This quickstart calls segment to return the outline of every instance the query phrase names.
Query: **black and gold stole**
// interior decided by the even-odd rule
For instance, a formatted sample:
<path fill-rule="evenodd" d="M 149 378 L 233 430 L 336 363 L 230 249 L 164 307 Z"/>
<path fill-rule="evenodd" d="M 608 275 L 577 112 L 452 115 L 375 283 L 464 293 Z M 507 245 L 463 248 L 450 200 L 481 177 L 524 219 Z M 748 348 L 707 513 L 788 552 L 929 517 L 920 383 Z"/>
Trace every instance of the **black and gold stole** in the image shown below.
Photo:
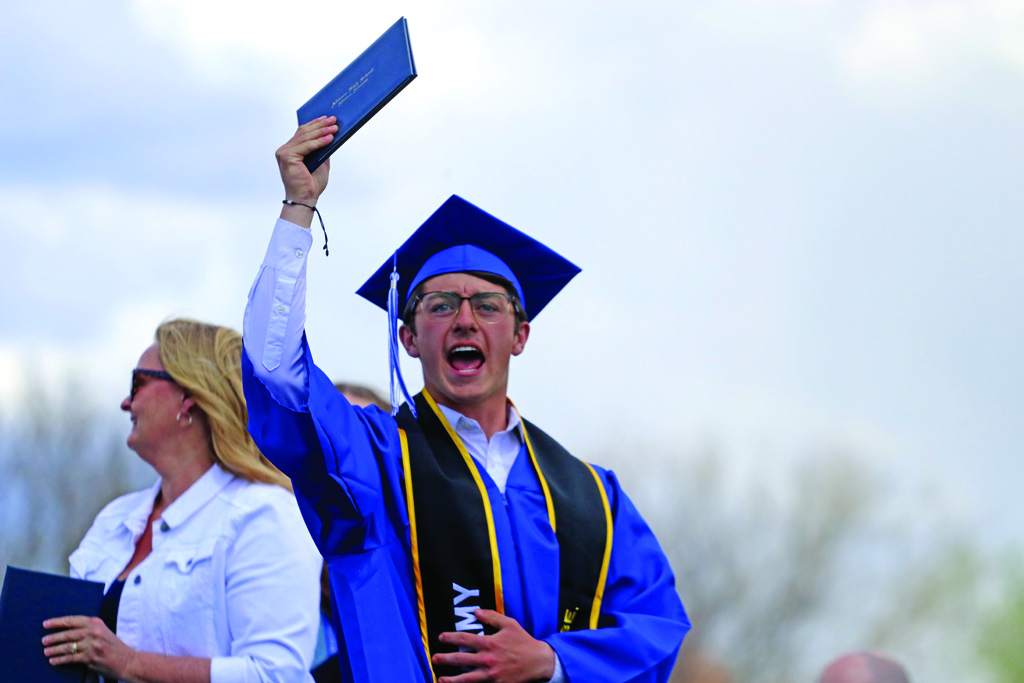
<path fill-rule="evenodd" d="M 484 483 L 469 453 L 426 390 L 415 397 L 418 419 L 413 417 L 407 406 L 403 406 L 397 417 L 401 441 L 412 554 L 421 633 L 428 660 L 434 652 L 454 650 L 439 643 L 439 634 L 463 629 L 478 634 L 488 632 L 477 622 L 470 607 L 486 608 L 505 614 L 500 561 L 490 501 Z M 545 496 L 549 520 L 558 540 L 560 560 L 559 593 L 559 631 L 597 628 L 612 543 L 612 517 L 605 490 L 594 468 L 570 455 L 554 439 L 524 420 L 523 433 L 530 459 Z M 455 667 L 440 667 L 434 675 L 458 675 Z"/>

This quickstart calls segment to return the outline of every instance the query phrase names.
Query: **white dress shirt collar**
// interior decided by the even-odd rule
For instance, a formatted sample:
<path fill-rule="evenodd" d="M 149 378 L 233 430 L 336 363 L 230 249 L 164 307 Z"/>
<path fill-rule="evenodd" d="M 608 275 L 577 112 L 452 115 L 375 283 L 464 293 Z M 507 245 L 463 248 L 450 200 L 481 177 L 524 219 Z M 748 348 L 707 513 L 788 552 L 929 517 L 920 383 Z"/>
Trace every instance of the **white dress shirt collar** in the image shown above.
<path fill-rule="evenodd" d="M 471 456 L 482 465 L 503 495 L 504 494 L 509 473 L 522 445 L 520 433 L 521 420 L 514 407 L 508 402 L 507 407 L 507 425 L 506 429 L 493 435 L 489 441 L 478 421 L 461 414 L 457 411 L 440 404 L 438 406 L 449 424 L 453 427 Z"/>

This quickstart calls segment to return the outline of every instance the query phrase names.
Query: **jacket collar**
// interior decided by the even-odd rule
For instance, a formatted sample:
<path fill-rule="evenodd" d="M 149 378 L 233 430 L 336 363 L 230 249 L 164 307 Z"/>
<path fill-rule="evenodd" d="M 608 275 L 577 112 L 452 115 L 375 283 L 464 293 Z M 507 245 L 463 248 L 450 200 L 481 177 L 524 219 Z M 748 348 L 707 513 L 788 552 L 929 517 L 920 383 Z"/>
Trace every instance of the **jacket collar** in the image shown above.
<path fill-rule="evenodd" d="M 188 489 L 163 511 L 162 520 L 172 529 L 180 525 L 216 496 L 225 486 L 235 479 L 236 475 L 222 469 L 216 462 L 195 482 Z"/>

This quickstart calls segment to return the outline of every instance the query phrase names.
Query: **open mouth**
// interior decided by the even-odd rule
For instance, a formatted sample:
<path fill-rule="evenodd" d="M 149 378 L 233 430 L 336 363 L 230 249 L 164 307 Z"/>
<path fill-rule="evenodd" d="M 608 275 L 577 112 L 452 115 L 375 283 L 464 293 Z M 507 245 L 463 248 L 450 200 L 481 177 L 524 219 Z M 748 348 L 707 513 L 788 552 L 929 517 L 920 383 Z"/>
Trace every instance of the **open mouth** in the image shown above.
<path fill-rule="evenodd" d="M 483 364 L 485 359 L 483 353 L 478 349 L 474 347 L 464 345 L 453 348 L 449 353 L 447 359 L 449 364 L 456 372 L 463 373 L 468 373 L 478 370 Z"/>

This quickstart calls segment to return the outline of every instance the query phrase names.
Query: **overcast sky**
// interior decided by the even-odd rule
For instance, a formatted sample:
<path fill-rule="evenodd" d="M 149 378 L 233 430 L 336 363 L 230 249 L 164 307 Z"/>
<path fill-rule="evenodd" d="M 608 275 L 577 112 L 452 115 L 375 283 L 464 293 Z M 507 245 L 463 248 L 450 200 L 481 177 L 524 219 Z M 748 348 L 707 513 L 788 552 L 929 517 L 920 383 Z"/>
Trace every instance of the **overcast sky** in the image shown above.
<path fill-rule="evenodd" d="M 7 308 L 0 321 L 0 404 L 11 408 L 28 381 L 58 386 L 74 373 L 115 413 L 135 363 L 161 319 L 182 314 L 239 328 L 246 298 L 283 196 L 272 152 L 294 132 L 296 109 L 401 15 L 408 18 L 419 77 L 334 156 L 330 188 L 320 203 L 333 250 L 310 256 L 307 330 L 315 358 L 330 375 L 387 388 L 385 315 L 352 293 L 402 240 L 453 192 L 549 244 L 584 270 L 537 319 L 526 352 L 513 362 L 510 393 L 523 413 L 584 455 L 641 432 L 641 446 L 668 449 L 713 438 L 741 470 L 764 476 L 815 448 L 845 448 L 893 475 L 908 490 L 934 490 L 956 519 L 1002 540 L 1024 543 L 1024 513 L 1016 500 L 1024 472 L 1024 230 L 1024 2 L 721 0 L 714 2 L 301 2 L 279 3 L 14 0 L 0 7 L 0 283 Z M 419 388 L 419 368 L 409 361 L 405 375 Z"/>

